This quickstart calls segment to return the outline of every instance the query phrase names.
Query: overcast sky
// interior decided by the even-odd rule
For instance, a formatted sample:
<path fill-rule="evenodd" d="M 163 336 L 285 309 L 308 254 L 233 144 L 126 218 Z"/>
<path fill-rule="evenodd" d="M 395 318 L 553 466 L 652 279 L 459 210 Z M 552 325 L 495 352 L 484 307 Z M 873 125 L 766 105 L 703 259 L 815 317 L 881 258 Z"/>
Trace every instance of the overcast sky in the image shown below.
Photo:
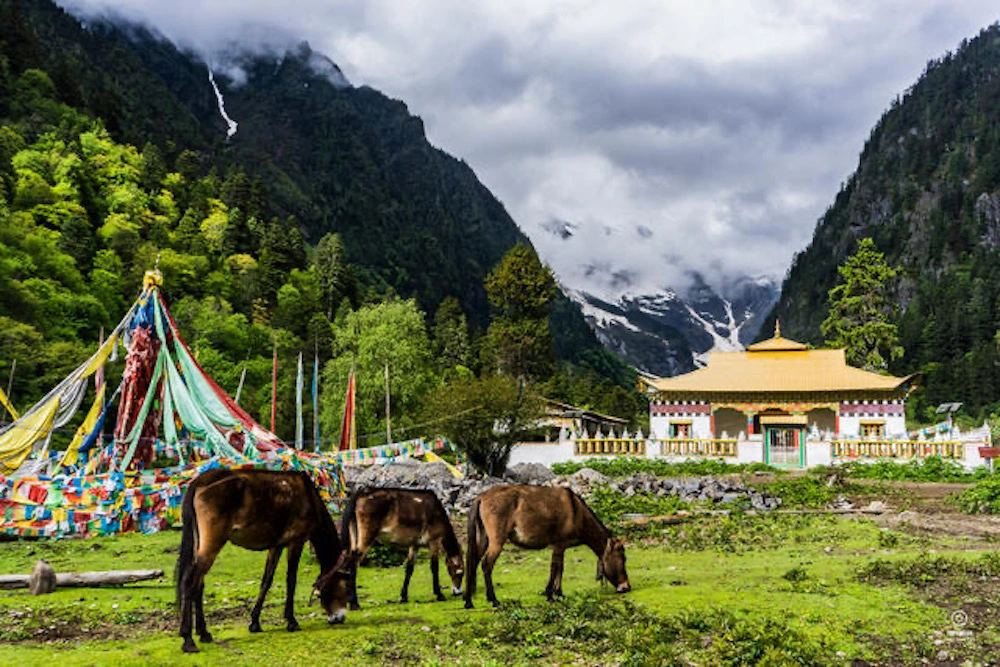
<path fill-rule="evenodd" d="M 403 101 L 424 120 L 430 142 L 469 162 L 568 286 L 612 291 L 631 282 L 632 293 L 684 285 L 688 272 L 699 271 L 715 284 L 739 275 L 783 277 L 794 253 L 807 245 L 816 222 L 852 170 L 871 127 L 893 99 L 915 81 L 927 63 L 1000 18 L 997 2 L 932 0 L 812 2 L 734 0 L 730 2 L 476 0 L 59 0 L 66 8 L 94 12 L 111 8 L 131 19 L 147 22 L 176 42 L 210 57 L 233 43 L 281 45 L 305 40 L 334 60 L 355 85 L 369 85 Z M 555 221 L 575 225 L 573 236 L 565 240 L 545 230 Z"/>

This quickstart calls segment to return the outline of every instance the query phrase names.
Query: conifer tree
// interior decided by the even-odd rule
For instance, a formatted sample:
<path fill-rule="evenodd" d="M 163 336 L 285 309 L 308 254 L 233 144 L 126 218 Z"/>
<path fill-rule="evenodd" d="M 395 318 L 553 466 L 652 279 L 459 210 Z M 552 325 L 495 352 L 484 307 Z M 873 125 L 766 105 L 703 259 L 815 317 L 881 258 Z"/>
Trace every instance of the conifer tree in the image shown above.
<path fill-rule="evenodd" d="M 877 250 L 871 237 L 859 241 L 858 250 L 839 267 L 840 281 L 829 293 L 830 310 L 828 316 L 821 326 L 828 347 L 845 348 L 848 363 L 870 370 L 884 370 L 890 362 L 903 356 L 904 351 L 899 342 L 898 327 L 892 320 L 898 310 L 886 295 L 890 284 L 899 273 L 899 269 L 888 265 L 882 252 Z"/>

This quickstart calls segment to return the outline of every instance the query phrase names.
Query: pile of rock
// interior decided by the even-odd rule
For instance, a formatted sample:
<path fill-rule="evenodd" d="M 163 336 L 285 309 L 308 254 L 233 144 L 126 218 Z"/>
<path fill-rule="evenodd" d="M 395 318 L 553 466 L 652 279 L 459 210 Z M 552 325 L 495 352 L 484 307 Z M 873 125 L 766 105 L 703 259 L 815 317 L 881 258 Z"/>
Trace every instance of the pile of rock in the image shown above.
<path fill-rule="evenodd" d="M 661 496 L 674 495 L 688 502 L 709 500 L 721 504 L 730 504 L 747 497 L 751 508 L 768 512 L 781 506 L 781 499 L 746 486 L 737 479 L 707 477 L 675 478 L 661 478 L 649 473 L 637 473 L 622 479 L 615 479 L 585 468 L 571 475 L 559 476 L 542 464 L 524 463 L 513 466 L 507 471 L 505 478 L 455 478 L 443 463 L 425 463 L 410 459 L 402 459 L 387 465 L 366 467 L 346 466 L 344 470 L 349 491 L 365 486 L 431 489 L 435 492 L 449 511 L 465 514 L 475 498 L 492 486 L 505 483 L 517 483 L 567 487 L 583 497 L 590 496 L 597 487 L 605 486 L 617 490 L 627 496 L 644 493 Z"/>

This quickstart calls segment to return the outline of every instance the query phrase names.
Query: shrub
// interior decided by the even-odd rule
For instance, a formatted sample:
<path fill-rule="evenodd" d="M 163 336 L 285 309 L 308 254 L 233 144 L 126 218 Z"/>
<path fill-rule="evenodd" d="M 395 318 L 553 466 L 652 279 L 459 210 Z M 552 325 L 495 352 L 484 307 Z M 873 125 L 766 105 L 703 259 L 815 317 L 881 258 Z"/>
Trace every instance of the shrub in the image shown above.
<path fill-rule="evenodd" d="M 582 462 L 572 462 L 552 464 L 552 472 L 561 475 L 573 474 L 584 468 L 588 468 L 612 477 L 625 477 L 642 472 L 653 474 L 662 477 L 699 476 L 754 472 L 761 471 L 777 474 L 784 472 L 761 463 L 743 464 L 732 464 L 719 459 L 707 459 L 672 462 L 654 459 L 634 458 L 597 458 Z"/>
<path fill-rule="evenodd" d="M 978 513 L 991 514 L 1000 514 L 1000 477 L 993 476 L 979 481 L 972 487 L 967 489 L 959 495 L 956 501 L 963 511 L 972 514 Z"/>
<path fill-rule="evenodd" d="M 841 467 L 849 477 L 895 481 L 958 482 L 970 481 L 987 477 L 991 474 L 984 466 L 969 472 L 957 462 L 932 455 L 922 460 L 913 460 L 903 463 L 892 461 L 878 461 L 871 463 L 852 462 Z"/>

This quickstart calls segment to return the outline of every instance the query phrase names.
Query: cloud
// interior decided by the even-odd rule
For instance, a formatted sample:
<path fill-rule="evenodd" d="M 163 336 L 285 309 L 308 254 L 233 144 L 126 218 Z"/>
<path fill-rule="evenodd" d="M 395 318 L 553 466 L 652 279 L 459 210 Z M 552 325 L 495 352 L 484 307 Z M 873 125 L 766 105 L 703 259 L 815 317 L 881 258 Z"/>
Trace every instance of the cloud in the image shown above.
<path fill-rule="evenodd" d="M 122 0 L 61 0 L 64 6 L 87 16 L 109 11 L 150 24 L 174 41 L 211 59 L 236 46 L 281 49 L 305 40 L 331 58 L 354 84 L 367 84 L 403 101 L 424 119 L 430 141 L 470 163 L 568 286 L 613 293 L 685 286 L 695 270 L 717 286 L 741 274 L 783 276 L 794 253 L 806 246 L 817 220 L 855 166 L 864 141 L 883 109 L 917 79 L 927 63 L 997 19 L 995 3 L 983 1 L 891 0 L 885 2 L 797 3 L 786 0 L 728 0 L 702 4 L 638 0 L 626 3 L 546 2 L 531 0 L 430 0 L 416 4 L 391 0 L 290 0 L 280 4 L 265 0 L 179 0 L 139 3 Z M 571 237 L 561 238 L 543 227 L 554 220 L 575 224 Z"/>

